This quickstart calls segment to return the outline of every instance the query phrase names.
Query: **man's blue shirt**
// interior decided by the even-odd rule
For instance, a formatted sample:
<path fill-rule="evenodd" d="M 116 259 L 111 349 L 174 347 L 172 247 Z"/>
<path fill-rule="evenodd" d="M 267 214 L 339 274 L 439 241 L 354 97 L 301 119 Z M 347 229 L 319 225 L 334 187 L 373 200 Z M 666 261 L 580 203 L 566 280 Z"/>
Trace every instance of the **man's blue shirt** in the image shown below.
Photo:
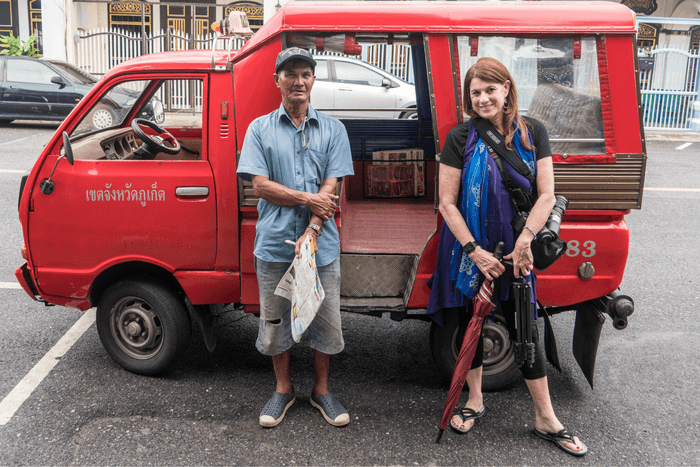
<path fill-rule="evenodd" d="M 289 188 L 310 193 L 318 193 L 323 180 L 334 177 L 340 178 L 354 174 L 349 142 L 346 130 L 340 121 L 318 112 L 309 105 L 307 123 L 297 129 L 281 104 L 279 109 L 257 119 L 250 124 L 244 141 L 238 166 L 237 173 L 243 180 L 250 181 L 252 175 L 261 175 Z M 292 262 L 294 258 L 294 246 L 286 244 L 285 240 L 296 241 L 305 231 L 313 213 L 306 206 L 282 206 L 260 199 L 257 207 L 259 218 L 257 222 L 254 255 L 261 260 L 271 262 Z M 318 239 L 317 266 L 325 266 L 333 262 L 340 254 L 339 237 L 335 221 L 331 218 L 323 224 L 323 234 Z M 304 148 L 302 138 L 308 142 L 308 149 Z"/>

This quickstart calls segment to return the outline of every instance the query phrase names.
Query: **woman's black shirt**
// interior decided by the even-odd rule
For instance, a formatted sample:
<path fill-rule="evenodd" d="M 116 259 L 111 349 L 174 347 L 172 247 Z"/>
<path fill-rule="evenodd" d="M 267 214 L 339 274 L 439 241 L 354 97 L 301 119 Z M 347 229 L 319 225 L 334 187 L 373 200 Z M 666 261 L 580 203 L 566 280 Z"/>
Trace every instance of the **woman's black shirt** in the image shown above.
<path fill-rule="evenodd" d="M 463 168 L 463 156 L 468 137 L 469 129 L 469 121 L 455 127 L 448 133 L 440 158 L 440 163 L 462 170 Z M 545 126 L 539 121 L 533 118 L 526 117 L 522 117 L 532 137 L 532 140 L 536 149 L 536 159 L 538 160 L 552 156 L 548 135 Z"/>

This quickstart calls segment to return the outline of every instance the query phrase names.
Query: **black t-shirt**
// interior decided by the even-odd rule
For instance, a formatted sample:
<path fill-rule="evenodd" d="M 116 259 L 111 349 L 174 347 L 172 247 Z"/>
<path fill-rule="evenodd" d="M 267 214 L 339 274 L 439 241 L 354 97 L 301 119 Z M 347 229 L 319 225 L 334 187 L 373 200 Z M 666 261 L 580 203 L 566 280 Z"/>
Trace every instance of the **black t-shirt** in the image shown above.
<path fill-rule="evenodd" d="M 455 127 L 448 133 L 440 158 L 440 163 L 462 170 L 464 162 L 463 157 L 469 131 L 469 121 Z M 526 117 L 522 117 L 526 123 L 536 149 L 536 159 L 538 160 L 552 156 L 548 135 L 545 127 L 541 122 L 533 118 Z"/>

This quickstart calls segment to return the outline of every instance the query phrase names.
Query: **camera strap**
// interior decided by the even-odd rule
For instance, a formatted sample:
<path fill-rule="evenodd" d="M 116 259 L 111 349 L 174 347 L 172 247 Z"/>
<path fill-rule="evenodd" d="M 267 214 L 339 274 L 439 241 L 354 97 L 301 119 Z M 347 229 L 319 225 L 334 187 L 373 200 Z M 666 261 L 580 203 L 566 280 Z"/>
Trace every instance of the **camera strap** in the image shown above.
<path fill-rule="evenodd" d="M 490 121 L 479 117 L 474 117 L 470 121 L 483 141 L 488 146 L 489 152 L 494 160 L 505 183 L 511 198 L 519 211 L 524 212 L 529 212 L 532 208 L 537 197 L 537 189 L 536 180 L 527 166 L 520 156 L 512 150 L 507 149 L 505 145 L 504 138 L 496 129 Z M 501 156 L 522 175 L 527 178 L 532 187 L 532 193 L 515 185 L 503 164 Z"/>

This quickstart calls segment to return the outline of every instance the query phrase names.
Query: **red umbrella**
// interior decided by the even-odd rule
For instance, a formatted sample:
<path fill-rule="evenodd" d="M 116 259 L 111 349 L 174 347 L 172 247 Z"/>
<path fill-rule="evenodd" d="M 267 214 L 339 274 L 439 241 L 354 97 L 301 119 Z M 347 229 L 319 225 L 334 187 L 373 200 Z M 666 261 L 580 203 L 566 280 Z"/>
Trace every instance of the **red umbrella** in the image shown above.
<path fill-rule="evenodd" d="M 488 281 L 484 281 L 473 301 L 473 305 L 474 313 L 465 332 L 461 349 L 456 361 L 450 388 L 443 412 L 440 424 L 440 431 L 436 442 L 439 442 L 445 430 L 452 415 L 462 390 L 473 359 L 481 332 L 483 320 L 495 307 L 495 303 L 493 303 L 493 282 Z"/>

